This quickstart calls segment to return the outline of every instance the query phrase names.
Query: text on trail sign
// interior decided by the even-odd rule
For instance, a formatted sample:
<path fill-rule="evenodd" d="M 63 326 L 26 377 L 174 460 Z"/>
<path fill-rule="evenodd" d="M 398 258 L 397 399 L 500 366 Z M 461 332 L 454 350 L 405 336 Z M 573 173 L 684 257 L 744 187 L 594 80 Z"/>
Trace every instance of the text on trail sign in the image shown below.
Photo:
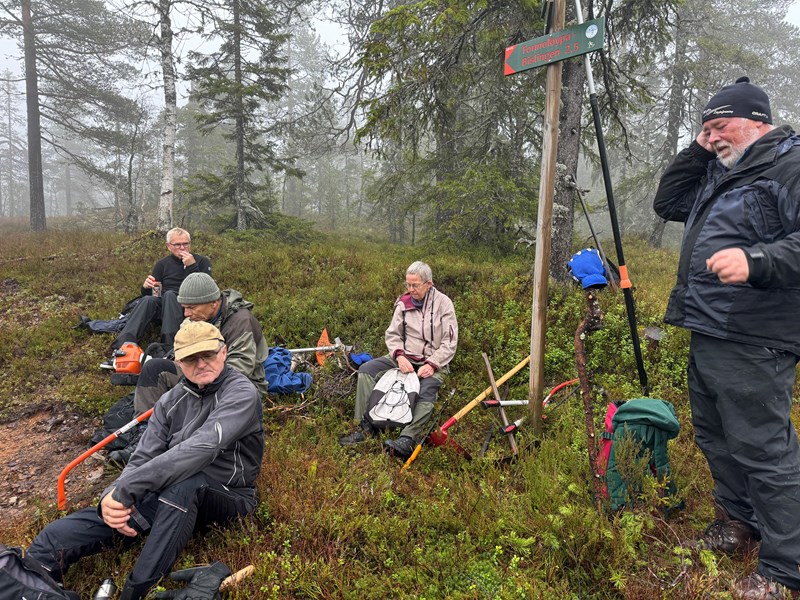
<path fill-rule="evenodd" d="M 601 49 L 604 41 L 605 18 L 599 18 L 544 36 L 526 41 L 506 48 L 505 53 L 504 74 L 509 75 L 521 71 L 549 64 Z"/>

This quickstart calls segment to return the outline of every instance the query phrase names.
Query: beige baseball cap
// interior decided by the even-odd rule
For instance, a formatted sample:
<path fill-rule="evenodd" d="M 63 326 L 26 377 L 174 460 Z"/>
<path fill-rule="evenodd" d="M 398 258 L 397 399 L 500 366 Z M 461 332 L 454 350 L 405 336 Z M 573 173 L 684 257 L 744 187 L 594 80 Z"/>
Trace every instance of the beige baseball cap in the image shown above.
<path fill-rule="evenodd" d="M 174 339 L 174 345 L 175 359 L 182 360 L 188 356 L 201 352 L 218 350 L 220 343 L 224 343 L 224 338 L 218 328 L 205 321 L 194 322 L 190 321 L 181 326 Z"/>

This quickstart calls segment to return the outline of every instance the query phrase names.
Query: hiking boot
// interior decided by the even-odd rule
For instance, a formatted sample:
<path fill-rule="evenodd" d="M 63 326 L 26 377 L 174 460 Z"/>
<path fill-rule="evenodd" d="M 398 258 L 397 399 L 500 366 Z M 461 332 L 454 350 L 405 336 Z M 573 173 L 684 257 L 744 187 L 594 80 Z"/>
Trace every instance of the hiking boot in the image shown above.
<path fill-rule="evenodd" d="M 793 590 L 777 582 L 768 579 L 757 571 L 748 576 L 741 578 L 734 583 L 732 591 L 735 598 L 742 600 L 786 600 L 794 598 L 800 598 L 800 590 Z"/>
<path fill-rule="evenodd" d="M 133 451 L 128 447 L 126 447 L 121 449 L 112 451 L 108 455 L 108 460 L 112 463 L 120 468 L 124 468 L 130 459 Z"/>
<path fill-rule="evenodd" d="M 697 544 L 699 547 L 731 554 L 741 551 L 746 554 L 756 549 L 760 538 L 759 533 L 746 523 L 730 518 L 725 508 L 715 502 L 715 514 L 716 518 L 706 529 Z"/>
<path fill-rule="evenodd" d="M 379 431 L 372 426 L 370 422 L 363 418 L 358 428 L 349 434 L 339 438 L 339 444 L 342 446 L 356 445 L 365 441 L 370 437 L 374 437 L 378 435 Z"/>
<path fill-rule="evenodd" d="M 385 451 L 394 456 L 404 461 L 406 461 L 412 454 L 416 446 L 415 442 L 411 437 L 405 436 L 401 436 L 395 440 L 386 440 L 383 445 Z"/>
<path fill-rule="evenodd" d="M 339 444 L 342 446 L 349 446 L 358 444 L 363 442 L 367 440 L 367 436 L 364 431 L 360 427 L 349 434 L 343 436 L 339 438 Z"/>

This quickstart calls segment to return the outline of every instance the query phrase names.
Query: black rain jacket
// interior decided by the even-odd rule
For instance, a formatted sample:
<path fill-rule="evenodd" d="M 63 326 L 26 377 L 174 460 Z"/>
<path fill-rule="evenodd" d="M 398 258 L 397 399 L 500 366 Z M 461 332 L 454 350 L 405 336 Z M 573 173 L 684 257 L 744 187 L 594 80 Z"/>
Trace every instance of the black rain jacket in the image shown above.
<path fill-rule="evenodd" d="M 676 282 L 669 300 L 665 321 L 704 334 L 740 342 L 784 350 L 800 355 L 800 197 L 800 140 L 789 126 L 774 129 L 755 141 L 737 165 L 728 170 L 696 141 L 677 155 L 662 177 L 654 202 L 654 211 L 665 220 L 686 222 Z M 706 266 L 706 260 L 717 251 L 734 247 L 743 248 L 751 270 L 748 281 L 742 284 L 723 284 Z"/>

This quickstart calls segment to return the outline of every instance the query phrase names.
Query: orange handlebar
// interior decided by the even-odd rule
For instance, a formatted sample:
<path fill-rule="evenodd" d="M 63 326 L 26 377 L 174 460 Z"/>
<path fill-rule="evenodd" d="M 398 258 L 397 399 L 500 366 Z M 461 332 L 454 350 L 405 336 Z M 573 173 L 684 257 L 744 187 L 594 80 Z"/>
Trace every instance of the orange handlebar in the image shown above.
<path fill-rule="evenodd" d="M 127 432 L 139 423 L 149 418 L 153 412 L 152 408 L 128 423 L 121 428 L 87 450 L 68 464 L 60 474 L 58 480 L 58 490 L 57 494 L 59 510 L 66 510 L 65 480 L 70 471 L 90 456 L 111 442 L 122 434 Z"/>

